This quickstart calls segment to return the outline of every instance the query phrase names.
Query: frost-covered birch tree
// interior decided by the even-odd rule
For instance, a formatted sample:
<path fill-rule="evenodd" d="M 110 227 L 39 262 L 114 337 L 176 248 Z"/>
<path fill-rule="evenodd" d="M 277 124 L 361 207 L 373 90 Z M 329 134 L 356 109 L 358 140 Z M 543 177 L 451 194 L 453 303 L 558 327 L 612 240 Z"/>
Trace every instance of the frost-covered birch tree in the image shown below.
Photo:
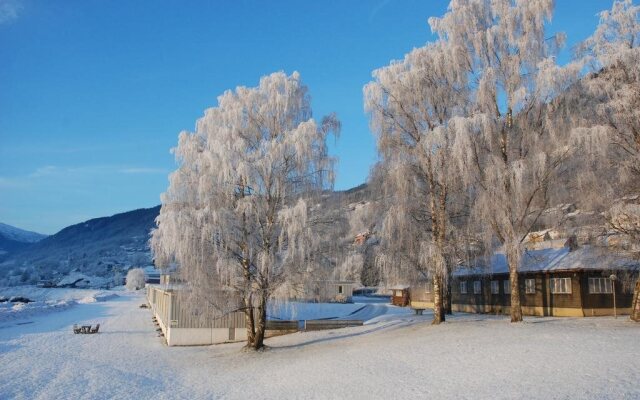
<path fill-rule="evenodd" d="M 434 325 L 444 321 L 443 299 L 448 276 L 454 257 L 453 228 L 452 221 L 461 213 L 466 189 L 458 177 L 461 173 L 460 164 L 453 161 L 456 154 L 468 148 L 467 136 L 450 127 L 456 124 L 456 116 L 464 115 L 467 102 L 466 75 L 455 67 L 456 52 L 440 41 L 412 50 L 402 61 L 392 62 L 389 66 L 373 71 L 374 81 L 364 87 L 365 108 L 371 117 L 371 128 L 377 136 L 378 149 L 383 159 L 382 169 L 386 172 L 385 187 L 390 199 L 380 234 L 382 242 L 381 260 L 387 281 L 412 279 L 420 272 L 431 277 L 434 296 Z"/>
<path fill-rule="evenodd" d="M 457 131 L 469 135 L 467 152 L 454 153 L 466 167 L 465 181 L 474 187 L 477 193 L 473 212 L 480 228 L 485 228 L 492 238 L 497 238 L 506 253 L 511 283 L 511 322 L 522 321 L 518 274 L 523 248 L 521 244 L 548 204 L 548 195 L 554 179 L 572 149 L 565 144 L 563 127 L 557 125 L 551 117 L 555 111 L 549 102 L 569 86 L 577 77 L 580 67 L 572 64 L 563 69 L 557 65 L 554 56 L 564 39 L 562 35 L 549 35 L 545 28 L 553 13 L 553 0 L 452 0 L 447 13 L 443 17 L 429 19 L 432 29 L 451 49 L 457 68 L 467 75 L 469 99 L 473 103 L 466 117 L 459 120 L 454 126 Z"/>
<path fill-rule="evenodd" d="M 608 226 L 619 233 L 628 236 L 636 246 L 640 239 L 640 201 L 637 196 L 640 192 L 640 6 L 635 5 L 629 0 L 613 1 L 612 9 L 601 12 L 600 22 L 593 35 L 582 44 L 579 53 L 592 70 L 590 75 L 583 80 L 583 98 L 588 99 L 585 108 L 589 114 L 585 117 L 589 127 L 583 131 L 594 164 L 610 168 L 600 168 L 592 175 L 600 189 L 593 191 L 592 196 L 597 198 L 609 194 L 623 197 L 613 203 L 605 214 Z M 640 322 L 640 276 L 636 276 L 631 319 Z M 611 174 L 616 177 L 609 185 L 614 187 L 609 190 L 603 190 L 608 184 Z M 611 203 L 609 198 L 600 198 L 600 202 Z M 610 175 L 606 176 L 602 173 L 603 169 Z"/>
<path fill-rule="evenodd" d="M 263 348 L 267 302 L 284 283 L 301 282 L 306 278 L 319 243 L 312 231 L 308 197 L 332 186 L 334 160 L 329 156 L 325 140 L 330 133 L 338 133 L 339 123 L 333 115 L 325 118 L 319 124 L 313 119 L 308 91 L 297 72 L 289 76 L 280 72 L 261 78 L 258 88 L 239 87 L 218 97 L 218 105 L 207 110 L 202 118 L 197 121 L 195 132 L 181 132 L 175 152 L 179 168 L 170 175 L 169 189 L 162 196 L 162 208 L 151 240 L 156 262 L 163 266 L 173 261 L 177 264 L 194 311 L 203 306 L 212 306 L 218 315 L 240 309 L 245 312 L 249 348 L 258 349 Z"/>

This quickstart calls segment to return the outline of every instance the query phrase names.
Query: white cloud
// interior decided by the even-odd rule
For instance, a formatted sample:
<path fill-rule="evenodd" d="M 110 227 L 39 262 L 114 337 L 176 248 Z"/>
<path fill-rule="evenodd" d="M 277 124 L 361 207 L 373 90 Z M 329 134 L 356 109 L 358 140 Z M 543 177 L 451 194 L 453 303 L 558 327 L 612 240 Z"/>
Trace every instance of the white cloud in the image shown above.
<path fill-rule="evenodd" d="M 59 167 L 53 166 L 45 166 L 43 167 L 37 168 L 35 171 L 30 174 L 29 175 L 30 178 L 35 178 L 53 175 L 61 170 Z"/>

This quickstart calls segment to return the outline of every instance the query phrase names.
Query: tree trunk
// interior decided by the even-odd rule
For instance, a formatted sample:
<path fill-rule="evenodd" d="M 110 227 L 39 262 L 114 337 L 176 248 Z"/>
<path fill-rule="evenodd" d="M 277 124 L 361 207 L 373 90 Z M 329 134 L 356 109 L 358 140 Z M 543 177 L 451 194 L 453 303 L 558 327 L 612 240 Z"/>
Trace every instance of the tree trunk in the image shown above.
<path fill-rule="evenodd" d="M 266 316 L 267 300 L 265 295 L 261 293 L 260 301 L 258 306 L 257 319 L 255 325 L 255 335 L 253 343 L 253 349 L 258 350 L 264 347 L 264 342 L 266 327 Z"/>
<path fill-rule="evenodd" d="M 247 347 L 251 347 L 254 345 L 255 337 L 255 325 L 253 308 L 250 296 L 246 296 L 243 300 L 243 305 L 245 317 L 245 321 L 247 333 Z"/>
<path fill-rule="evenodd" d="M 640 276 L 639 276 L 636 282 L 633 297 L 631 313 L 630 317 L 632 321 L 640 322 Z"/>
<path fill-rule="evenodd" d="M 518 249 L 514 249 L 507 247 L 507 259 L 509 271 L 509 275 L 511 290 L 511 295 L 510 314 L 512 323 L 519 322 L 523 320 L 520 300 L 518 268 L 520 259 Z"/>
<path fill-rule="evenodd" d="M 445 287 L 444 306 L 445 314 L 448 315 L 452 315 L 452 294 L 451 285 L 452 279 L 451 268 L 447 267 L 447 281 Z"/>
<path fill-rule="evenodd" d="M 521 322 L 523 319 L 522 315 L 522 311 L 520 302 L 519 285 L 519 279 L 517 269 L 509 266 L 509 274 L 511 290 L 511 301 L 510 310 L 511 322 Z"/>
<path fill-rule="evenodd" d="M 432 324 L 435 325 L 445 321 L 445 318 L 443 306 L 443 291 L 442 278 L 439 273 L 436 273 L 433 280 L 434 306 L 434 311 Z"/>

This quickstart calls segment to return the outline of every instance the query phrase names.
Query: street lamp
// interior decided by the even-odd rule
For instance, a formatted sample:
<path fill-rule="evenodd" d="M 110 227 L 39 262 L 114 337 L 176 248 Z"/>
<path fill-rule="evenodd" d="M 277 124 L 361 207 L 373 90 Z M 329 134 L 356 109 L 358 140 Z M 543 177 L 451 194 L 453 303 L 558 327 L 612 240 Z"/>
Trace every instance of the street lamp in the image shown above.
<path fill-rule="evenodd" d="M 612 287 L 613 298 L 614 312 L 614 318 L 618 319 L 617 318 L 616 302 L 615 289 L 615 281 L 617 280 L 617 276 L 615 274 L 611 274 L 609 278 L 610 278 Z"/>

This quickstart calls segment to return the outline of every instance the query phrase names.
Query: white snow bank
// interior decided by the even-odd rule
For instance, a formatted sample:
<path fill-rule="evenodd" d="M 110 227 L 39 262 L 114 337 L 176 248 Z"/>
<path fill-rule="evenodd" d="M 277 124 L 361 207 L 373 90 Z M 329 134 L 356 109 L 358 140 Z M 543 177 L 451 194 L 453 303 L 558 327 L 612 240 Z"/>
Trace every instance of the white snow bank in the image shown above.
<path fill-rule="evenodd" d="M 32 286 L 23 286 L 19 287 L 10 287 L 0 288 L 0 297 L 10 298 L 17 297 L 23 297 L 32 301 L 28 303 L 13 303 L 9 301 L 0 304 L 0 324 L 3 322 L 32 317 L 41 314 L 64 310 L 77 304 L 85 304 L 109 300 L 118 297 L 118 294 L 112 291 L 104 291 L 84 289 L 58 288 L 40 288 Z"/>
<path fill-rule="evenodd" d="M 73 285 L 78 288 L 95 288 L 106 287 L 113 282 L 113 278 L 107 278 L 103 277 L 91 276 L 81 273 L 77 272 L 72 272 L 59 281 L 59 282 L 55 285 L 59 287 Z"/>

